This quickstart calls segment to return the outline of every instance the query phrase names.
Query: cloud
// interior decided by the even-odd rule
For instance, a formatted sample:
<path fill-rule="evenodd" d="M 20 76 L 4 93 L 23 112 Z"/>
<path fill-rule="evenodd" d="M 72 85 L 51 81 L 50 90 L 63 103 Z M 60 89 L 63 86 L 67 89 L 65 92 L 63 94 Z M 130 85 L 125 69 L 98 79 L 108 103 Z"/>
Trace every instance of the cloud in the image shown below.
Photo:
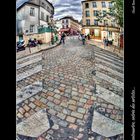
<path fill-rule="evenodd" d="M 54 5 L 55 9 L 55 11 L 54 18 L 57 19 L 61 18 L 68 15 L 68 16 L 72 16 L 76 19 L 80 21 L 82 17 L 81 1 L 82 0 L 48 0 Z"/>

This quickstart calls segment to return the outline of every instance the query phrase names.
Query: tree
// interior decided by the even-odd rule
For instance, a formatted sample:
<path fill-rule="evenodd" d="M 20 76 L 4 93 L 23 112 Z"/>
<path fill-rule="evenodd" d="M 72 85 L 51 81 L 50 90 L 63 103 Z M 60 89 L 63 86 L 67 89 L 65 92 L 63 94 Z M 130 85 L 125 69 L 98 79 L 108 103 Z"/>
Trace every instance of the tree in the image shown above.
<path fill-rule="evenodd" d="M 110 10 L 108 14 L 115 18 L 117 22 L 117 24 L 121 27 L 123 27 L 123 0 L 113 0 L 111 1 L 113 6 L 112 5 L 112 9 L 111 7 Z"/>

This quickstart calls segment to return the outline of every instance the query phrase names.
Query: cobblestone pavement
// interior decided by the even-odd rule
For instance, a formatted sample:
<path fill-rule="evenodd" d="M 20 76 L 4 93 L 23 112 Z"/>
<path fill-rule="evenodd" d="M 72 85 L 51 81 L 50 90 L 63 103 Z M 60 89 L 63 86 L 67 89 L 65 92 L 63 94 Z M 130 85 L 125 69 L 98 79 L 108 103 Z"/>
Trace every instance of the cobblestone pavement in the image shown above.
<path fill-rule="evenodd" d="M 123 59 L 93 46 L 94 45 L 87 45 L 83 46 L 81 41 L 79 41 L 77 37 L 67 37 L 65 45 L 61 45 L 58 47 L 17 60 L 17 85 L 16 87 L 17 91 L 16 95 L 17 125 L 17 139 L 22 140 L 121 140 L 123 137 L 123 70 Z M 104 126 L 107 127 L 105 130 Z"/>

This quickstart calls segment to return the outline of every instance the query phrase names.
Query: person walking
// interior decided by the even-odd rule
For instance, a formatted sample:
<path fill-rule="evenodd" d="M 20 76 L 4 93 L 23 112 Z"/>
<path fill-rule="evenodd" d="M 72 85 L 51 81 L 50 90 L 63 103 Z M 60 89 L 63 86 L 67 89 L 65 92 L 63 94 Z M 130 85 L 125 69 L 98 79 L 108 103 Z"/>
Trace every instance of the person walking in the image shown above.
<path fill-rule="evenodd" d="M 82 35 L 82 40 L 84 46 L 85 44 L 86 37 L 83 33 Z"/>
<path fill-rule="evenodd" d="M 104 36 L 103 40 L 104 48 L 106 47 L 106 38 Z"/>
<path fill-rule="evenodd" d="M 61 39 L 61 43 L 65 44 L 65 39 L 66 35 L 63 33 L 62 32 Z"/>

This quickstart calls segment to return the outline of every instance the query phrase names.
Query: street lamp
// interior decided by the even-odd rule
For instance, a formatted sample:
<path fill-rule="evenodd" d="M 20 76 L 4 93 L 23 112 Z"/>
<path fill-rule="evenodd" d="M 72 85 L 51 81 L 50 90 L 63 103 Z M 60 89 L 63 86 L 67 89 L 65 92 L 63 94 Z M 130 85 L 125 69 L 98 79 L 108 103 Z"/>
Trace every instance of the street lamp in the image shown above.
<path fill-rule="evenodd" d="M 107 30 L 107 41 L 108 39 L 108 23 L 106 24 Z"/>
<path fill-rule="evenodd" d="M 51 33 L 51 40 L 52 46 L 54 42 L 53 41 L 53 31 L 52 33 L 53 25 L 53 16 L 51 14 L 50 18 L 51 22 L 50 21 Z"/>

